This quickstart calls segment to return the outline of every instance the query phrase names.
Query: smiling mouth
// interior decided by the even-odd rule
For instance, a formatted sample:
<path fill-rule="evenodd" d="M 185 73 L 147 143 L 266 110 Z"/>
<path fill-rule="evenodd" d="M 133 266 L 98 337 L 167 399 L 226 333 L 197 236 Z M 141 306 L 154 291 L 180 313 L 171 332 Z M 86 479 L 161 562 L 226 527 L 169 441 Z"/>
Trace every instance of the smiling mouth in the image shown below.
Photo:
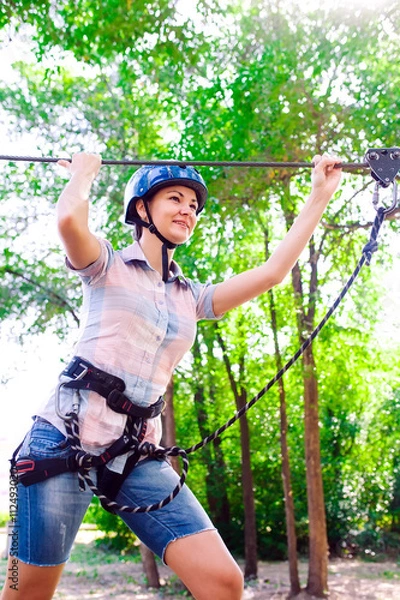
<path fill-rule="evenodd" d="M 189 226 L 186 222 L 180 221 L 175 221 L 177 220 L 173 221 L 173 223 L 177 224 L 179 226 L 188 230 L 189 230 Z"/>

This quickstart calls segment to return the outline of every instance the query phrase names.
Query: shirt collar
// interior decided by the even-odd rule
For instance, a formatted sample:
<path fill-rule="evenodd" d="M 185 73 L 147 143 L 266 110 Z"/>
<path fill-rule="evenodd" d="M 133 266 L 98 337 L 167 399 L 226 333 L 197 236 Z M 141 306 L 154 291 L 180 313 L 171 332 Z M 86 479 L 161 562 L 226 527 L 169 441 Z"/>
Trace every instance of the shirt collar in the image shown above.
<path fill-rule="evenodd" d="M 138 262 L 145 263 L 149 269 L 153 270 L 146 257 L 139 243 L 137 241 L 120 251 L 120 255 L 122 259 L 125 263 L 132 262 Z M 170 270 L 172 273 L 167 282 L 172 282 L 176 280 L 187 285 L 187 280 L 183 274 L 181 269 L 177 263 L 173 259 L 170 264 Z"/>

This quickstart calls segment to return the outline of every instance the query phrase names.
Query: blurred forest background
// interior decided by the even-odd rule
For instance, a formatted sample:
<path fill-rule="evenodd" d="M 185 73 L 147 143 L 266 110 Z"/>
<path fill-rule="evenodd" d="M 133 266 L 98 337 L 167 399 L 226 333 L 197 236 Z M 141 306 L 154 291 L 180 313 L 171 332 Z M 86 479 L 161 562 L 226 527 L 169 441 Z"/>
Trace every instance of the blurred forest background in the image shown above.
<path fill-rule="evenodd" d="M 64 0 L 60 2 L 17 0 L 0 5 L 1 48 L 22 47 L 21 59 L 12 64 L 12 80 L 0 80 L 1 122 L 4 136 L 14 141 L 35 140 L 37 156 L 65 157 L 82 150 L 99 152 L 106 159 L 169 159 L 213 161 L 310 161 L 315 153 L 336 153 L 346 162 L 362 162 L 367 149 L 400 146 L 400 7 L 398 1 L 313 3 L 276 1 Z M 394 266 L 399 262 L 399 209 L 383 225 L 378 248 L 369 267 L 365 267 L 347 297 L 301 359 L 240 421 L 214 442 L 191 456 L 188 482 L 211 515 L 233 553 L 246 556 L 246 575 L 256 576 L 258 559 L 281 559 L 297 552 L 311 555 L 309 589 L 317 593 L 325 583 L 326 545 L 332 555 L 397 556 L 400 548 L 400 409 L 400 338 L 390 314 L 400 303 L 389 293 Z M 344 173 L 342 183 L 308 248 L 284 284 L 215 323 L 201 322 L 193 349 L 176 371 L 168 394 L 177 443 L 186 449 L 222 424 L 259 391 L 306 339 L 340 291 L 358 262 L 376 214 L 371 202 L 374 182 L 367 169 Z M 3 162 L 0 167 L 0 309 L 3 352 L 9 337 L 18 335 L 22 344 L 46 331 L 61 337 L 76 334 L 79 321 L 80 283 L 63 268 L 63 253 L 52 232 L 54 205 L 66 179 L 57 167 L 37 163 Z M 216 282 L 266 259 L 297 214 L 310 188 L 310 169 L 199 167 L 209 186 L 210 198 L 192 240 L 175 255 L 185 274 L 196 280 Z M 92 191 L 92 228 L 119 248 L 131 242 L 130 232 L 121 222 L 124 185 L 134 168 L 104 165 Z M 118 544 L 130 544 L 130 534 L 94 504 L 89 511 L 105 530 L 119 531 Z"/>

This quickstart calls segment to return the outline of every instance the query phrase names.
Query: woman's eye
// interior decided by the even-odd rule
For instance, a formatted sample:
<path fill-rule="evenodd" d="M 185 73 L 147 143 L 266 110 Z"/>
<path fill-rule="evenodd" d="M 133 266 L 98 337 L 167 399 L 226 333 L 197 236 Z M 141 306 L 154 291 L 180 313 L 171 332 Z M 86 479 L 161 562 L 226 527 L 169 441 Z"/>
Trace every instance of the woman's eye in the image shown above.
<path fill-rule="evenodd" d="M 181 198 L 178 196 L 170 196 L 169 199 L 174 202 L 181 203 Z M 189 205 L 190 206 L 190 210 L 196 213 L 197 213 L 198 207 L 197 203 L 194 203 Z"/>

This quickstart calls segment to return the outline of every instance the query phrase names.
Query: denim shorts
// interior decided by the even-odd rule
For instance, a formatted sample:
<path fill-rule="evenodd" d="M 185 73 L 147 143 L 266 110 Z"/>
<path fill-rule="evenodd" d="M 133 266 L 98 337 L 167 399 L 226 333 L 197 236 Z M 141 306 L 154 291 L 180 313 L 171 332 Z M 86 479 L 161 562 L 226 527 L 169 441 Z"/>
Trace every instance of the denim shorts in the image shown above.
<path fill-rule="evenodd" d="M 27 487 L 18 483 L 18 511 L 14 527 L 18 534 L 18 547 L 14 549 L 13 556 L 25 563 L 40 566 L 54 566 L 64 563 L 68 560 L 74 540 L 93 495 L 89 489 L 80 490 L 76 473 L 67 472 Z M 147 513 L 119 513 L 122 519 L 144 544 L 163 560 L 168 544 L 176 539 L 209 530 L 216 529 L 202 507 L 185 484 L 174 500 L 161 509 Z M 178 475 L 166 460 L 144 459 L 134 468 L 123 484 L 116 498 L 116 502 L 122 505 L 141 506 L 157 502 L 168 496 L 179 480 Z M 43 419 L 36 419 L 21 448 L 18 456 L 29 457 L 38 460 L 42 458 L 65 458 L 72 453 L 69 442 L 59 430 Z M 90 475 L 95 482 L 94 473 Z"/>

